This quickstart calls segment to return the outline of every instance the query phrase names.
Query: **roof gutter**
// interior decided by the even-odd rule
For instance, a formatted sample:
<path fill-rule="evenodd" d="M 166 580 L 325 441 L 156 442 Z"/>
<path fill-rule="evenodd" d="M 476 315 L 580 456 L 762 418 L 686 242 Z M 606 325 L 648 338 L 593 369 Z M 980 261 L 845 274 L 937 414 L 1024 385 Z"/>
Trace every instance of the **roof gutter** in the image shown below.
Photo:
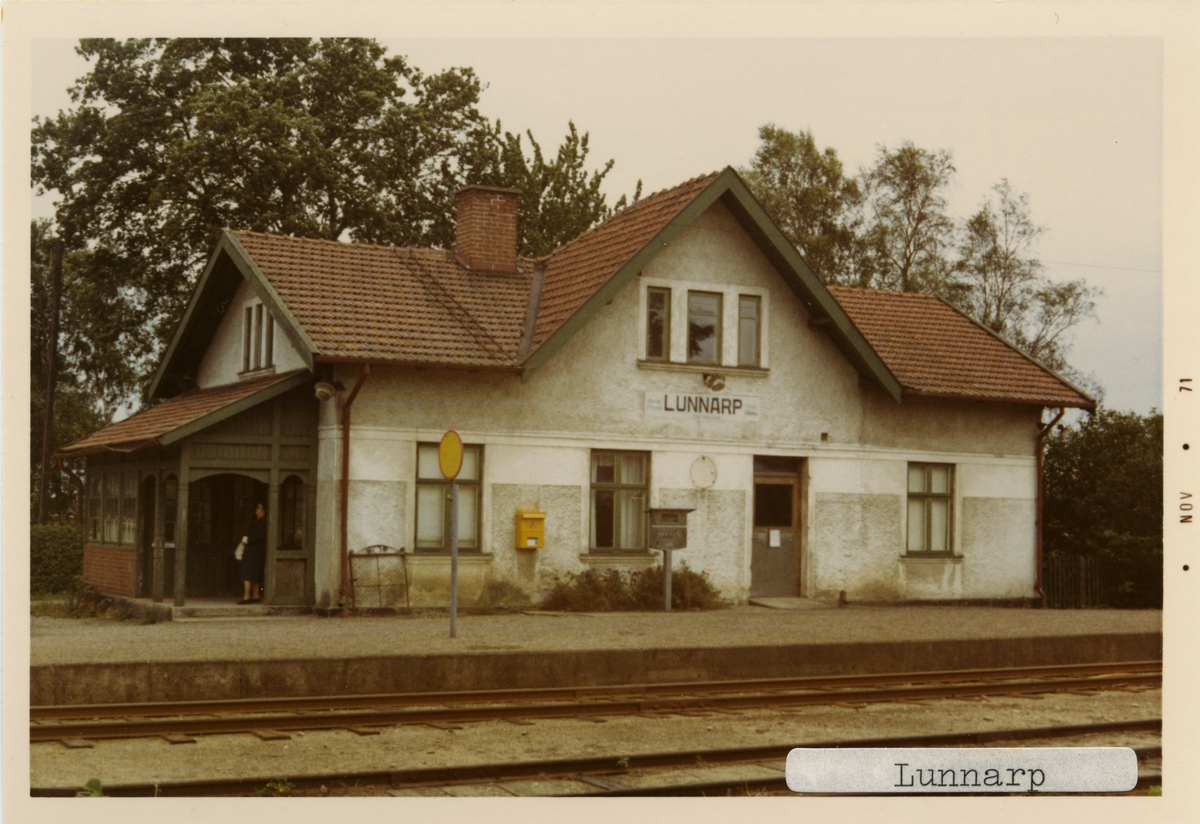
<path fill-rule="evenodd" d="M 1086 410 L 1093 410 L 1096 405 L 1093 400 L 1085 403 L 1029 398 L 1020 398 L 997 396 L 971 395 L 917 390 L 904 387 L 903 394 L 907 397 L 991 403 L 1003 403 L 1019 405 L 1030 405 L 1053 408 L 1078 408 Z"/>
<path fill-rule="evenodd" d="M 349 576 L 348 533 L 348 499 L 351 411 L 352 405 L 370 372 L 370 363 L 363 363 L 363 371 L 342 408 L 342 473 L 340 495 L 341 501 L 340 514 L 341 561 L 342 573 L 340 603 L 345 616 Z"/>
<path fill-rule="evenodd" d="M 1041 608 L 1047 608 L 1047 597 L 1044 590 L 1043 573 L 1043 506 L 1044 496 L 1043 487 L 1044 451 L 1044 438 L 1065 414 L 1065 408 L 1060 407 L 1056 416 L 1048 423 L 1039 429 L 1036 439 L 1037 486 L 1036 493 L 1036 532 L 1035 536 L 1036 554 L 1036 573 L 1035 590 L 1040 599 Z"/>

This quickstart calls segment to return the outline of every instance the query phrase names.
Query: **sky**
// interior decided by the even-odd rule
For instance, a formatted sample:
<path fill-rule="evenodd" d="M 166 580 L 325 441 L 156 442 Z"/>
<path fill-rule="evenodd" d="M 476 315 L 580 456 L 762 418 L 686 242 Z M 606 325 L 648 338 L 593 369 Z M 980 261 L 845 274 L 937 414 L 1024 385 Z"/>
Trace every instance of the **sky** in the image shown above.
<path fill-rule="evenodd" d="M 1096 306 L 1097 319 L 1076 327 L 1069 362 L 1100 380 L 1108 407 L 1142 413 L 1162 408 L 1163 50 L 1158 38 L 928 38 L 452 39 L 436 38 L 382 39 L 391 54 L 401 54 L 426 74 L 457 66 L 471 66 L 486 85 L 480 111 L 512 131 L 531 130 L 545 152 L 554 152 L 572 122 L 589 136 L 593 167 L 616 160 L 604 188 L 611 204 L 641 181 L 646 194 L 710 171 L 748 165 L 758 145 L 758 128 L 765 123 L 811 132 L 820 148 L 833 147 L 850 174 L 873 163 L 880 147 L 911 141 L 921 148 L 952 150 L 957 173 L 949 192 L 951 214 L 964 218 L 975 211 L 995 183 L 1006 177 L 1015 190 L 1028 193 L 1033 219 L 1047 229 L 1036 250 L 1051 280 L 1083 279 L 1104 291 Z M 40 40 L 33 43 L 33 113 L 47 116 L 71 105 L 65 89 L 88 68 L 68 40 Z M 34 198 L 34 216 L 53 214 L 47 198 Z"/>

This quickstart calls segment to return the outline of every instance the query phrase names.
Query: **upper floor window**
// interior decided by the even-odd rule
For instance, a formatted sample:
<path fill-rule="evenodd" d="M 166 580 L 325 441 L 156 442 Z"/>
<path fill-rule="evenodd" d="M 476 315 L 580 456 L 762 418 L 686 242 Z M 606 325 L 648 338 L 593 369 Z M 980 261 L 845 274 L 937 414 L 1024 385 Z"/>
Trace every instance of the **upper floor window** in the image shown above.
<path fill-rule="evenodd" d="M 639 363 L 651 368 L 664 368 L 676 363 L 707 371 L 712 368 L 761 372 L 764 377 L 768 367 L 768 342 L 769 290 L 763 287 L 714 284 L 649 278 L 645 281 L 640 298 Z"/>
<path fill-rule="evenodd" d="M 416 549 L 428 551 L 449 551 L 450 499 L 450 482 L 441 473 L 438 461 L 438 444 L 419 444 L 417 457 L 416 514 Z M 458 486 L 458 512 L 457 527 L 458 549 L 476 551 L 480 550 L 479 529 L 482 470 L 482 447 L 477 445 L 464 445 L 462 467 L 455 481 Z"/>
<path fill-rule="evenodd" d="M 671 289 L 651 287 L 647 291 L 647 338 L 646 359 L 651 360 L 669 360 L 671 341 L 670 315 L 671 311 Z"/>
<path fill-rule="evenodd" d="M 934 464 L 912 463 L 908 467 L 908 501 L 907 552 L 912 553 L 928 552 L 937 553 L 951 553 L 952 546 L 953 466 L 948 464 Z"/>
<path fill-rule="evenodd" d="M 256 301 L 246 305 L 243 312 L 242 357 L 242 372 L 273 366 L 273 351 L 274 323 L 272 317 L 261 302 Z"/>
<path fill-rule="evenodd" d="M 760 366 L 761 314 L 761 297 L 749 295 L 739 295 L 738 331 L 738 365 L 756 367 Z"/>
<path fill-rule="evenodd" d="M 722 349 L 721 331 L 722 309 L 722 297 L 721 293 L 699 292 L 688 292 L 688 341 L 687 358 L 689 363 L 720 364 Z"/>

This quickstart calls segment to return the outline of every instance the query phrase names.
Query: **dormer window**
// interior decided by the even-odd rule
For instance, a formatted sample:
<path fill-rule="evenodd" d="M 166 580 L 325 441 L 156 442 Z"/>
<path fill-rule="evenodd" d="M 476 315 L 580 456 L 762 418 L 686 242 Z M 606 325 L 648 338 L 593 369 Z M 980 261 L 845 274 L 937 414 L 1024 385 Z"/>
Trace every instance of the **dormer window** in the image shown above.
<path fill-rule="evenodd" d="M 710 364 L 717 364 L 721 363 L 722 347 L 722 294 L 716 293 L 690 291 L 688 295 L 688 340 L 687 359 L 689 363 Z"/>
<path fill-rule="evenodd" d="M 265 309 L 261 301 L 253 301 L 246 304 L 243 309 L 242 358 L 242 372 L 248 372 L 273 367 L 273 352 L 274 322 L 272 316 Z"/>

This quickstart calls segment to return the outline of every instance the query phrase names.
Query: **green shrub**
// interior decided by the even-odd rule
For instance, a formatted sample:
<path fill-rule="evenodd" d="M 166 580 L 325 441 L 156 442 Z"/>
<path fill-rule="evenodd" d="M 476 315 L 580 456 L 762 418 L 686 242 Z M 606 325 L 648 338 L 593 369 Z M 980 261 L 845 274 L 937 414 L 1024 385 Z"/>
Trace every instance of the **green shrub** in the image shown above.
<path fill-rule="evenodd" d="M 569 575 L 568 580 L 557 583 L 540 605 L 542 609 L 556 611 L 604 612 L 615 611 L 647 611 L 663 609 L 663 569 L 659 566 L 628 573 L 616 570 L 599 571 L 590 569 L 578 574 Z M 684 564 L 672 571 L 672 610 L 717 609 L 726 606 L 705 572 L 695 573 Z"/>
<path fill-rule="evenodd" d="M 30 590 L 32 595 L 63 593 L 71 590 L 76 578 L 83 574 L 83 533 L 79 527 L 72 525 L 30 525 Z"/>

